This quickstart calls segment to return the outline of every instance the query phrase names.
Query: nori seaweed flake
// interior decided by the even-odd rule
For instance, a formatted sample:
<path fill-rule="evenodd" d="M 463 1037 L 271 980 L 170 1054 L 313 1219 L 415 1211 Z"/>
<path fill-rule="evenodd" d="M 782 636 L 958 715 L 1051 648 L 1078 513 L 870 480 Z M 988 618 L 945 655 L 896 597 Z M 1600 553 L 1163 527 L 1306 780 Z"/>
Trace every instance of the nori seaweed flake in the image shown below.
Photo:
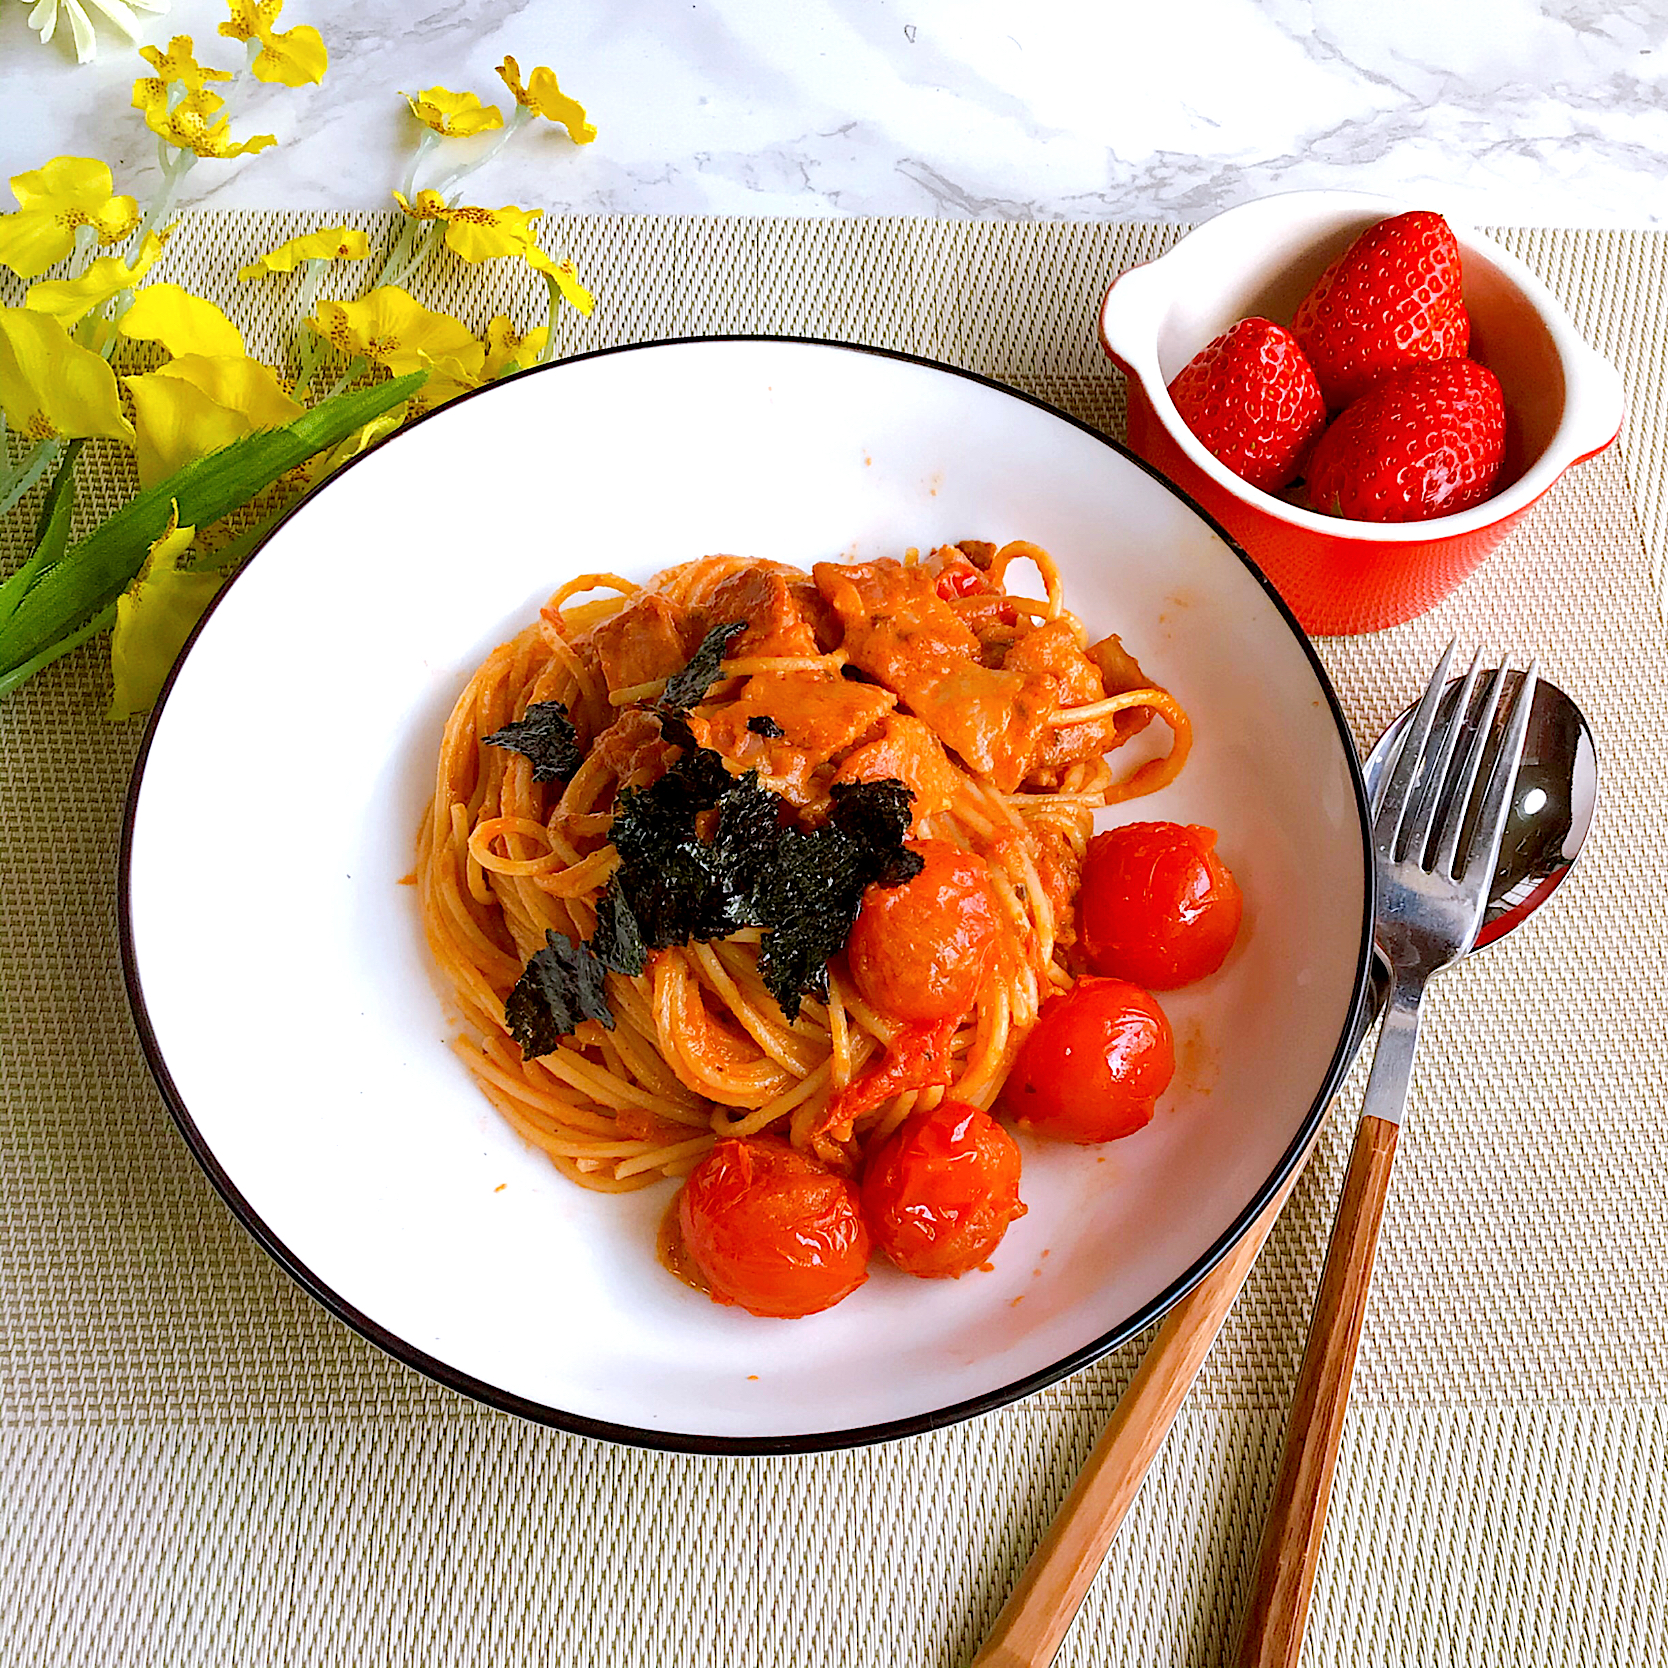
<path fill-rule="evenodd" d="M 593 1019 L 611 1031 L 615 1023 L 604 992 L 604 965 L 588 945 L 547 928 L 546 945 L 530 958 L 505 1004 L 505 1021 L 512 1037 L 521 1046 L 524 1059 L 536 1059 L 554 1051 L 563 1036 L 573 1033 L 584 1019 Z"/>
<path fill-rule="evenodd" d="M 483 738 L 484 744 L 518 752 L 532 761 L 534 782 L 565 781 L 579 769 L 584 758 L 565 703 L 553 701 L 529 705 L 523 718 Z"/>
<path fill-rule="evenodd" d="M 757 714 L 747 719 L 747 731 L 767 739 L 778 739 L 785 733 L 781 726 L 769 715 Z"/>
<path fill-rule="evenodd" d="M 684 668 L 668 680 L 658 705 L 664 708 L 682 711 L 696 706 L 704 699 L 711 684 L 717 679 L 730 641 L 746 629 L 746 620 L 738 620 L 710 628 Z"/>
<path fill-rule="evenodd" d="M 760 976 L 791 1023 L 805 995 L 827 999 L 827 961 L 844 947 L 869 884 L 900 885 L 922 870 L 922 858 L 905 847 L 913 793 L 898 780 L 833 785 L 829 820 L 811 829 L 800 826 L 788 801 L 760 785 L 756 771 L 732 776 L 717 753 L 697 746 L 686 720 L 666 714 L 662 729 L 681 754 L 649 788 L 621 795 L 610 834 L 622 861 L 608 889 L 618 900 L 599 921 L 600 953 L 617 967 L 618 909 L 628 911 L 646 950 L 724 938 L 744 927 L 761 927 Z"/>

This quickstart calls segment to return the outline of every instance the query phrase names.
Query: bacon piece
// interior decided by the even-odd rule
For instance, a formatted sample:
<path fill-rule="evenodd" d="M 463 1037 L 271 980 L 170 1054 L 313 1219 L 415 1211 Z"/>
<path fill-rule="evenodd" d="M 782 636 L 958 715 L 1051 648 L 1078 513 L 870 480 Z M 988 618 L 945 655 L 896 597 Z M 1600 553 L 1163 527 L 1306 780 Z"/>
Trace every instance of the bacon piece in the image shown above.
<path fill-rule="evenodd" d="M 692 650 L 693 623 L 685 610 L 656 593 L 646 592 L 635 598 L 616 614 L 596 627 L 589 635 L 596 649 L 610 693 L 673 676 L 684 667 Z"/>
<path fill-rule="evenodd" d="M 702 606 L 709 625 L 724 624 L 741 619 L 748 628 L 730 643 L 727 658 L 772 657 L 814 657 L 820 653 L 816 623 L 824 611 L 821 598 L 814 585 L 802 577 L 760 564 L 736 571 L 718 584 Z"/>
<path fill-rule="evenodd" d="M 949 809 L 959 788 L 960 777 L 934 733 L 919 718 L 895 712 L 886 719 L 879 736 L 848 753 L 832 780 L 837 783 L 897 779 L 913 792 L 912 829 L 917 829 L 923 819 Z"/>
<path fill-rule="evenodd" d="M 885 560 L 853 567 L 817 563 L 812 573 L 845 631 L 844 647 L 853 663 L 898 693 L 899 699 L 974 770 L 991 777 L 1000 791 L 1014 792 L 1029 769 L 1057 702 L 1052 678 L 979 665 L 980 641 L 936 593 L 934 575 L 922 568 Z"/>
<path fill-rule="evenodd" d="M 739 750 L 751 720 L 771 719 L 783 742 L 810 755 L 817 764 L 825 761 L 869 734 L 896 705 L 895 696 L 877 685 L 847 681 L 832 671 L 780 674 L 761 674 L 749 678 L 737 699 L 712 717 L 709 728 L 711 746 L 730 757 Z"/>
<path fill-rule="evenodd" d="M 598 757 L 622 785 L 643 786 L 664 774 L 668 747 L 657 719 L 643 709 L 627 708 L 598 738 L 592 749 L 592 757 Z"/>

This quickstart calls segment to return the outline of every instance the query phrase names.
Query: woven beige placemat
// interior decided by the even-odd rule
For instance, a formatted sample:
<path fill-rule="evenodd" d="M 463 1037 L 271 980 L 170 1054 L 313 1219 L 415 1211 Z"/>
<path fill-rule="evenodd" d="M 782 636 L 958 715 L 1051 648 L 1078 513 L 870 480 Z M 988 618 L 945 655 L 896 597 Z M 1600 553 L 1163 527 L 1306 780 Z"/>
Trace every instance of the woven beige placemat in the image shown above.
<path fill-rule="evenodd" d="M 84 653 L 0 707 L 0 1498 L 0 1660 L 30 1665 L 344 1664 L 951 1667 L 969 1658 L 1140 1356 L 1134 1348 L 1019 1406 L 957 1429 L 873 1450 L 800 1459 L 728 1460 L 651 1455 L 555 1434 L 476 1407 L 388 1360 L 299 1293 L 244 1236 L 187 1154 L 146 1075 L 126 1013 L 114 938 L 114 864 L 120 808 L 138 728 L 106 726 L 100 658 Z M 1446 637 L 1534 646 L 1595 722 L 1603 761 L 1602 813 L 1582 868 L 1536 924 L 1444 981 L 1436 994 L 1382 1249 L 1305 1658 L 1310 1664 L 1639 1663 L 1668 1660 L 1668 1167 L 1659 1133 L 1668 1104 L 1667 663 L 1649 575 L 1664 534 L 1661 309 L 1668 245 L 1660 234 L 1503 232 L 1629 376 L 1634 411 L 1621 448 L 1569 475 L 1475 580 L 1423 621 L 1321 649 L 1363 741 L 1417 690 Z M 568 347 L 717 331 L 787 331 L 892 345 L 987 372 L 1114 431 L 1122 394 L 1091 340 L 1091 311 L 1109 276 L 1174 239 L 1160 226 L 557 219 L 548 231 L 604 299 L 590 325 L 565 324 Z M 1060 1656 L 1063 1664 L 1214 1664 L 1231 1640 L 1349 1134 L 1336 1120 Z M 303 227 L 297 217 L 205 215 L 180 232 L 159 275 L 227 294 L 237 264 Z M 500 270 L 438 269 L 425 292 L 478 326 L 507 303 L 529 323 L 534 293 Z M 251 345 L 271 352 L 277 286 L 239 297 Z M 112 479 L 92 482 L 87 514 L 116 501 Z"/>

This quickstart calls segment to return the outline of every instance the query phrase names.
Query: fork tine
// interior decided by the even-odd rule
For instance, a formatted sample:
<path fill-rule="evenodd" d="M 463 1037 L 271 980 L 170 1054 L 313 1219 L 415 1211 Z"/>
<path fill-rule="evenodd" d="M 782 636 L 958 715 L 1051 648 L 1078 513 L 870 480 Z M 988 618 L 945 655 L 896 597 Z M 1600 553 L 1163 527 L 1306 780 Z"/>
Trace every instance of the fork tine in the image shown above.
<path fill-rule="evenodd" d="M 1497 865 L 1526 739 L 1538 677 L 1538 660 L 1533 659 L 1524 673 L 1507 717 L 1504 737 L 1489 776 L 1461 880 L 1467 886 L 1476 888 L 1480 897 Z"/>
<path fill-rule="evenodd" d="M 1509 667 L 1504 659 L 1493 673 L 1480 704 L 1473 730 L 1463 756 L 1455 768 L 1450 781 L 1444 784 L 1441 818 L 1433 838 L 1434 844 L 1429 863 L 1425 865 L 1423 851 L 1413 856 L 1432 872 L 1452 877 L 1459 840 L 1467 822 L 1467 813 L 1481 766 L 1493 743 L 1494 723 Z"/>
<path fill-rule="evenodd" d="M 1461 736 L 1464 731 L 1482 666 L 1483 652 L 1480 646 L 1444 720 L 1440 705 L 1431 762 L 1412 795 L 1400 845 L 1411 859 L 1421 862 L 1439 813 L 1443 809 L 1450 768 Z"/>
<path fill-rule="evenodd" d="M 1396 838 L 1408 806 L 1419 765 L 1427 745 L 1442 691 L 1445 687 L 1456 644 L 1451 639 L 1437 666 L 1404 737 L 1393 769 L 1384 776 L 1374 809 L 1374 831 L 1377 848 L 1386 858 L 1393 853 Z"/>

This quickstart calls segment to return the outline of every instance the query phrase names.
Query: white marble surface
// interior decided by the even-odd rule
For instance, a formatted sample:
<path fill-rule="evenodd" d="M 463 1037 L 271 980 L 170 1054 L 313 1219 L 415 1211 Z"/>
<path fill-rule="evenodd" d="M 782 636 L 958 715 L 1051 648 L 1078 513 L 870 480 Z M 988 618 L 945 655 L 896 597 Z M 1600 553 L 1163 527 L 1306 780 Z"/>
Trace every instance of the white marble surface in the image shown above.
<path fill-rule="evenodd" d="M 470 200 L 597 212 L 943 215 L 1000 218 L 1147 218 L 1191 221 L 1270 190 L 1349 185 L 1428 203 L 1472 222 L 1668 226 L 1668 1 L 1395 0 L 1141 0 L 543 0 L 290 0 L 282 23 L 315 23 L 331 45 L 333 66 L 323 86 L 297 92 L 253 85 L 238 93 L 236 132 L 275 131 L 280 147 L 251 158 L 195 168 L 184 201 L 213 207 L 386 208 L 417 132 L 396 92 L 436 84 L 502 95 L 493 67 L 504 54 L 553 65 L 602 130 L 597 143 L 577 150 L 558 129 L 538 123 L 470 182 Z M 105 156 L 125 189 L 141 192 L 155 177 L 154 146 L 127 98 L 140 61 L 107 24 L 96 64 L 76 66 L 65 39 L 42 47 L 26 27 L 27 4 L 0 0 L 0 71 L 6 92 L 0 171 L 9 176 L 62 152 Z M 215 0 L 180 0 L 143 38 L 193 33 L 204 60 L 235 66 L 243 49 L 213 35 L 225 9 Z"/>

